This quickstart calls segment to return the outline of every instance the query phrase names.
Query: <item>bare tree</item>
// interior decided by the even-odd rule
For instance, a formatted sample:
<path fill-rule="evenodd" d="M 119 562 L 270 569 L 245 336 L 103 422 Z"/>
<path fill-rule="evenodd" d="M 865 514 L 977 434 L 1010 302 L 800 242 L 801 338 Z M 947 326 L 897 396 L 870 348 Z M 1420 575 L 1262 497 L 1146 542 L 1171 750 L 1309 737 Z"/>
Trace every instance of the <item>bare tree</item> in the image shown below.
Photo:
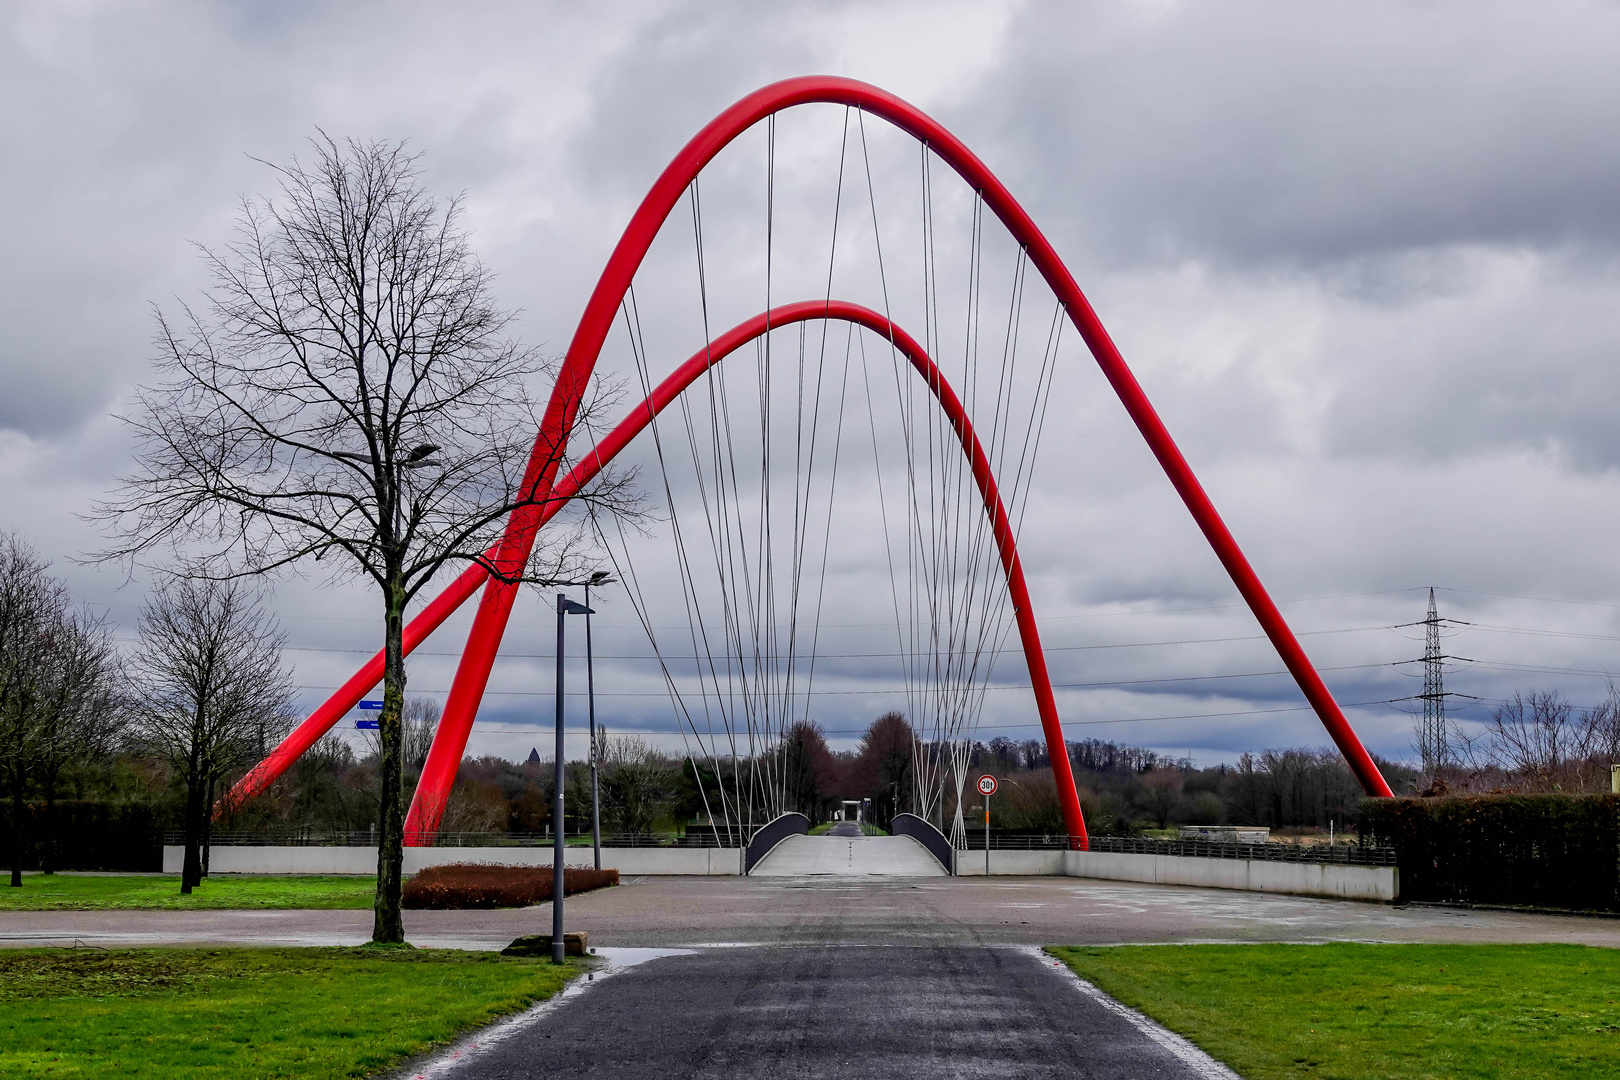
<path fill-rule="evenodd" d="M 1591 765 L 1599 790 L 1607 790 L 1610 783 L 1610 765 L 1620 763 L 1620 688 L 1611 679 L 1607 684 L 1607 692 L 1603 701 L 1585 712 L 1582 727 L 1582 742 L 1585 755 Z"/>
<path fill-rule="evenodd" d="M 1483 733 L 1467 741 L 1464 761 L 1472 772 L 1464 783 L 1499 785 L 1545 791 L 1607 791 L 1610 784 L 1610 765 L 1620 760 L 1620 688 L 1610 681 L 1604 700 L 1589 708 L 1579 708 L 1552 691 L 1515 692 L 1514 697 L 1493 711 Z"/>
<path fill-rule="evenodd" d="M 74 766 L 103 758 L 116 749 L 128 719 L 118 687 L 121 665 L 106 621 L 81 611 L 63 615 L 52 630 L 39 701 L 40 740 L 35 773 L 44 804 L 43 838 L 40 857 L 41 870 L 50 874 L 56 867 L 58 834 L 55 803 L 64 772 Z"/>
<path fill-rule="evenodd" d="M 441 705 L 430 698 L 409 695 L 405 701 L 402 719 L 402 761 L 407 779 L 412 779 L 420 774 L 432 745 L 442 713 Z M 362 742 L 365 752 L 380 759 L 382 750 L 379 732 L 368 731 Z"/>
<path fill-rule="evenodd" d="M 634 735 L 608 736 L 605 730 L 599 728 L 600 742 L 598 758 L 602 765 L 602 800 L 606 814 L 618 831 L 640 835 L 650 831 L 666 808 L 674 787 L 674 770 L 669 759 L 654 749 L 646 740 Z"/>
<path fill-rule="evenodd" d="M 1515 692 L 1513 699 L 1493 710 L 1486 732 L 1491 759 L 1503 769 L 1518 774 L 1534 788 L 1557 787 L 1568 760 L 1584 756 L 1580 718 L 1575 707 L 1556 692 L 1533 691 L 1526 695 Z"/>
<path fill-rule="evenodd" d="M 1143 786 L 1142 805 L 1161 830 L 1167 828 L 1170 819 L 1181 800 L 1185 780 L 1183 772 L 1177 767 L 1159 767 L 1142 774 L 1141 781 Z"/>
<path fill-rule="evenodd" d="M 260 745 L 285 731 L 292 694 L 291 679 L 280 663 L 284 638 L 243 581 L 173 579 L 156 589 L 142 611 L 134 678 L 139 739 L 153 752 L 171 762 L 187 788 L 184 809 L 185 852 L 181 879 L 181 893 L 190 893 L 203 873 L 201 854 L 211 812 L 210 795 L 214 783 L 251 760 Z"/>
<path fill-rule="evenodd" d="M 380 839 L 374 934 L 376 942 L 403 941 L 400 898 L 403 851 L 402 714 L 406 681 L 402 629 L 407 606 L 446 564 L 477 562 L 503 581 L 562 576 L 577 564 L 581 532 L 551 533 L 535 552 L 548 574 L 487 555 L 510 513 L 551 500 L 550 479 L 564 460 L 568 432 L 590 409 L 564 416 L 532 456 L 530 442 L 539 425 L 530 382 L 551 375 L 538 353 L 505 337 L 512 315 L 495 305 L 490 278 L 459 227 L 459 201 L 437 202 L 420 186 L 418 160 L 400 144 L 335 142 L 323 135 L 314 141 L 315 161 L 279 167 L 280 197 L 242 203 L 237 239 L 222 252 L 203 251 L 216 281 L 202 313 L 186 308 L 180 326 L 158 315 L 158 341 L 167 384 L 141 391 L 135 417 L 139 468 L 113 500 L 97 508 L 118 539 L 101 557 L 137 561 L 161 546 L 180 551 L 206 575 L 258 574 L 338 553 L 336 572 L 370 578 L 380 590 L 385 670 L 378 773 Z M 584 497 L 611 505 L 622 486 L 606 477 Z"/>
<path fill-rule="evenodd" d="M 105 626 L 90 616 L 72 611 L 66 586 L 47 575 L 48 564 L 14 534 L 0 537 L 0 770 L 11 798 L 11 886 L 21 888 L 29 819 L 25 798 L 32 782 L 44 786 L 47 801 L 45 866 L 52 867 L 52 823 L 56 781 L 67 761 L 88 757 L 105 746 L 117 717 L 111 705 L 116 658 Z"/>

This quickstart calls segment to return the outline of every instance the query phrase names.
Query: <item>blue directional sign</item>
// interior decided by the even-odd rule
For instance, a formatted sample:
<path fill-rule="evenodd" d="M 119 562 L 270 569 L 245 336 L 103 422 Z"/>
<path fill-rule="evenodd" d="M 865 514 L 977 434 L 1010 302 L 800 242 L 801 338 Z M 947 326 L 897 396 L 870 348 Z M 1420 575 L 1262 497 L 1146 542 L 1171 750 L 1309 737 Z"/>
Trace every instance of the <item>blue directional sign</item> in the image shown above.
<path fill-rule="evenodd" d="M 375 719 L 357 719 L 355 723 L 356 729 L 379 729 L 380 721 Z"/>
<path fill-rule="evenodd" d="M 357 708 L 363 711 L 380 711 L 383 707 L 383 702 L 380 700 L 363 700 L 358 703 Z"/>

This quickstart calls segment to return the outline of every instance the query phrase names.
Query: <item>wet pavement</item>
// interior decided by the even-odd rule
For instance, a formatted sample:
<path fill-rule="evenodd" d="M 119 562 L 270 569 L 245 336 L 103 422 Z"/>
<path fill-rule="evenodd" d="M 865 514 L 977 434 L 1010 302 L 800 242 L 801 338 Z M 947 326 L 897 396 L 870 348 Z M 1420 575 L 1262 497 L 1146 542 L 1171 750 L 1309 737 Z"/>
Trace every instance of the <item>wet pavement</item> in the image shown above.
<path fill-rule="evenodd" d="M 717 943 L 906 945 L 1075 944 L 1302 941 L 1567 942 L 1620 947 L 1620 919 L 1412 907 L 1229 891 L 1062 878 L 702 877 L 628 877 L 621 885 L 568 899 L 567 928 L 589 930 L 593 945 L 672 947 Z M 0 912 L 0 945 L 85 944 L 358 944 L 370 937 L 371 911 L 210 910 L 206 911 Z M 549 905 L 525 909 L 489 911 L 407 911 L 406 934 L 417 945 L 498 949 L 522 934 L 550 931 Z"/>

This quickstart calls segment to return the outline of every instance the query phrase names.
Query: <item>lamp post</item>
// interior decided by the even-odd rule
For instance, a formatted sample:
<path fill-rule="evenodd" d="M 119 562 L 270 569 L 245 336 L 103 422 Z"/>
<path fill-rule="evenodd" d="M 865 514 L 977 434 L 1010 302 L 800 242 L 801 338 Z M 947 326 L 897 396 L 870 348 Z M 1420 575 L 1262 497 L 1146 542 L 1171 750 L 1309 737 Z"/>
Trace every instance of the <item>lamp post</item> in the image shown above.
<path fill-rule="evenodd" d="M 594 866 L 596 870 L 601 870 L 601 857 L 597 744 L 597 733 L 594 706 L 594 666 L 591 624 L 590 589 L 593 585 L 606 585 L 616 581 L 605 571 L 597 571 L 584 583 L 587 668 L 589 732 L 590 745 L 589 756 L 592 796 L 592 825 Z"/>
<path fill-rule="evenodd" d="M 565 619 L 568 614 L 591 614 L 588 607 L 575 603 L 559 592 L 557 596 L 557 630 L 555 704 L 555 743 L 553 819 L 554 842 L 553 923 L 551 950 L 553 964 L 563 964 L 565 955 L 564 926 L 565 842 L 563 818 L 564 812 L 565 760 L 564 737 Z"/>

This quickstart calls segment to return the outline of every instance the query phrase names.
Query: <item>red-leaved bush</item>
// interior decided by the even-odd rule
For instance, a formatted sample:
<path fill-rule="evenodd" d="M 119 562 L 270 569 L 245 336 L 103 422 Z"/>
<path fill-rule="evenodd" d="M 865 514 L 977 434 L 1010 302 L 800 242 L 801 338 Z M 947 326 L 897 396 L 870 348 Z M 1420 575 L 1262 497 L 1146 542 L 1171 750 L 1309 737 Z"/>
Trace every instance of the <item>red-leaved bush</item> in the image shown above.
<path fill-rule="evenodd" d="M 403 886 L 403 907 L 410 909 L 466 909 L 523 907 L 551 901 L 553 893 L 553 873 L 550 867 L 515 866 L 478 864 L 449 864 L 425 869 L 412 876 Z M 570 895 L 619 883 L 617 869 L 602 870 L 567 868 L 564 877 L 565 894 Z"/>

